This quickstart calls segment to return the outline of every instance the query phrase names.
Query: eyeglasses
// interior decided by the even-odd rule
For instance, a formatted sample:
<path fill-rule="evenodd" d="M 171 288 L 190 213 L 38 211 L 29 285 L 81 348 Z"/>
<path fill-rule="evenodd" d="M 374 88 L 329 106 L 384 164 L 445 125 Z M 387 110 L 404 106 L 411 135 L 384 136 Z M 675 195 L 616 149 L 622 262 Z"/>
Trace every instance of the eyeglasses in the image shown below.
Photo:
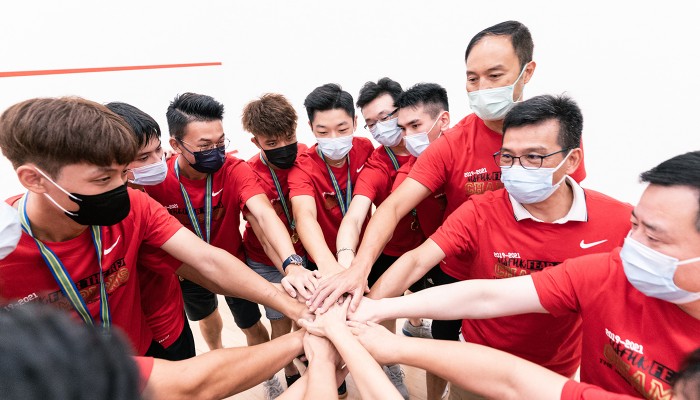
<path fill-rule="evenodd" d="M 544 159 L 556 154 L 557 154 L 571 150 L 567 148 L 544 155 L 530 154 L 519 156 L 514 156 L 510 154 L 502 154 L 500 151 L 493 154 L 493 158 L 497 166 L 504 168 L 509 168 L 513 166 L 516 159 L 517 159 L 522 167 L 526 169 L 538 169 L 542 167 Z"/>
<path fill-rule="evenodd" d="M 197 151 L 203 155 L 207 155 L 220 148 L 227 148 L 231 141 L 227 138 L 224 138 L 213 144 L 207 145 L 194 146 L 182 140 L 178 139 L 179 143 L 186 144 L 192 147 L 197 147 Z M 185 148 L 188 152 L 193 153 L 193 152 L 186 148 Z"/>
<path fill-rule="evenodd" d="M 400 108 L 396 108 L 395 110 L 383 117 L 382 117 L 376 122 L 369 124 L 365 124 L 364 127 L 365 129 L 369 129 L 371 133 L 374 129 L 375 127 L 377 122 L 383 122 L 388 120 L 393 116 L 394 116 L 399 109 Z"/>

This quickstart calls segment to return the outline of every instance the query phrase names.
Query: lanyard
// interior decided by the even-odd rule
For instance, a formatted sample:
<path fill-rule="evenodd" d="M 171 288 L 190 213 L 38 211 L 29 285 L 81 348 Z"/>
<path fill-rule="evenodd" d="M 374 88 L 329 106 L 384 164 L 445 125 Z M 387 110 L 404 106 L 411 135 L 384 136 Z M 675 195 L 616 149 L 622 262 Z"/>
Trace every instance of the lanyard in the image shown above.
<path fill-rule="evenodd" d="M 350 163 L 350 157 L 348 153 L 347 158 L 347 165 L 348 171 L 346 193 L 346 197 L 344 202 L 342 195 L 339 185 L 330 167 L 326 161 L 324 156 L 318 147 L 316 149 L 317 153 L 321 158 L 324 162 L 327 168 L 332 185 L 336 194 L 337 199 L 343 216 L 345 215 L 350 204 L 352 197 L 352 184 L 350 170 L 351 170 Z"/>
<path fill-rule="evenodd" d="M 180 174 L 178 160 L 175 160 L 174 165 L 174 170 L 180 186 L 181 193 L 187 209 L 187 214 L 194 231 L 200 239 L 204 240 L 208 243 L 210 242 L 210 238 L 212 214 L 212 174 L 207 174 L 205 201 L 205 221 L 206 239 L 202 234 L 198 219 L 192 205 L 188 194 L 184 186 L 180 181 Z"/>
<path fill-rule="evenodd" d="M 388 145 L 383 147 L 391 160 L 394 167 L 396 171 L 398 171 L 400 167 L 397 159 L 395 155 Z M 418 227 L 417 211 L 415 207 L 411 210 L 411 214 L 414 218 L 412 222 L 411 223 L 411 229 L 415 231 Z"/>
<path fill-rule="evenodd" d="M 22 228 L 27 234 L 33 238 L 39 249 L 41 255 L 51 272 L 55 280 L 62 292 L 86 324 L 92 326 L 94 322 L 92 317 L 83 298 L 70 275 L 63 264 L 54 252 L 38 239 L 34 237 L 26 210 L 26 203 L 27 193 L 20 200 L 18 209 Z M 111 326 L 111 316 L 108 303 L 108 299 L 102 266 L 102 248 L 101 231 L 99 226 L 91 225 L 91 231 L 92 239 L 96 250 L 100 275 L 100 317 L 102 321 L 102 326 L 108 333 Z"/>
<path fill-rule="evenodd" d="M 282 206 L 289 225 L 290 230 L 293 231 L 295 230 L 295 221 L 293 220 L 285 199 L 285 197 L 278 179 L 274 171 L 268 164 L 264 159 L 261 153 L 259 156 L 262 163 L 267 166 L 269 170 L 275 185 L 275 187 L 279 196 L 280 202 Z"/>

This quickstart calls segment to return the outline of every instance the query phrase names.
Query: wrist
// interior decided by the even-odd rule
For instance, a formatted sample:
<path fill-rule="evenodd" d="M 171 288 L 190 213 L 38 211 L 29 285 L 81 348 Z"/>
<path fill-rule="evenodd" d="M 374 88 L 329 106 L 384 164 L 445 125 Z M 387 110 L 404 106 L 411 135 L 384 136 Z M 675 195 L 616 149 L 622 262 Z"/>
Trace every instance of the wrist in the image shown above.
<path fill-rule="evenodd" d="M 342 338 L 346 335 L 350 333 L 347 327 L 344 322 L 342 323 L 335 323 L 328 325 L 325 329 L 326 337 L 333 342 Z"/>
<path fill-rule="evenodd" d="M 283 261 L 282 265 L 282 269 L 286 272 L 287 267 L 288 267 L 293 264 L 296 265 L 303 266 L 303 258 L 300 256 L 296 254 L 292 254 Z"/>
<path fill-rule="evenodd" d="M 303 270 L 306 270 L 303 265 L 294 263 L 290 263 L 284 270 L 285 276 L 289 276 L 293 274 L 293 273 L 297 273 Z"/>

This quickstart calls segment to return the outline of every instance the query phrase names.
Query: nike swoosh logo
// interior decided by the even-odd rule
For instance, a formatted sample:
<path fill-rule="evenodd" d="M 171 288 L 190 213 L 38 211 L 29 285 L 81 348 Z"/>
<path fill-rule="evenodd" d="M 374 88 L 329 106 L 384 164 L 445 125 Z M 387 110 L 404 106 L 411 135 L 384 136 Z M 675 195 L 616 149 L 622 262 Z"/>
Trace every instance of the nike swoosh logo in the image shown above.
<path fill-rule="evenodd" d="M 117 239 L 113 245 L 107 249 L 106 248 L 103 252 L 104 256 L 106 256 L 115 248 L 119 241 L 121 236 L 119 235 Z"/>
<path fill-rule="evenodd" d="M 223 187 L 222 189 L 216 192 L 212 193 L 212 197 L 214 197 L 221 193 L 223 191 Z"/>
<path fill-rule="evenodd" d="M 358 173 L 360 173 L 360 172 L 364 167 L 364 165 L 363 165 L 355 171 Z"/>
<path fill-rule="evenodd" d="M 583 239 L 582 241 L 581 239 L 580 246 L 582 249 L 586 249 L 599 245 L 608 241 L 607 239 L 599 241 L 590 243 L 585 243 Z"/>

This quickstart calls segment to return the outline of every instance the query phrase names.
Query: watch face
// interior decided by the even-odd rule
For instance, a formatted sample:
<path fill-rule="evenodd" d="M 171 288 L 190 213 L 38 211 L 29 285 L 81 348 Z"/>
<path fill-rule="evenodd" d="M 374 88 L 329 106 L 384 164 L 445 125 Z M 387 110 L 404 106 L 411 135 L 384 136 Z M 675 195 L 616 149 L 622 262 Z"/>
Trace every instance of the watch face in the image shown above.
<path fill-rule="evenodd" d="M 303 264 L 303 258 L 300 256 L 296 254 L 294 254 L 289 257 L 290 263 L 301 264 L 299 265 Z"/>

